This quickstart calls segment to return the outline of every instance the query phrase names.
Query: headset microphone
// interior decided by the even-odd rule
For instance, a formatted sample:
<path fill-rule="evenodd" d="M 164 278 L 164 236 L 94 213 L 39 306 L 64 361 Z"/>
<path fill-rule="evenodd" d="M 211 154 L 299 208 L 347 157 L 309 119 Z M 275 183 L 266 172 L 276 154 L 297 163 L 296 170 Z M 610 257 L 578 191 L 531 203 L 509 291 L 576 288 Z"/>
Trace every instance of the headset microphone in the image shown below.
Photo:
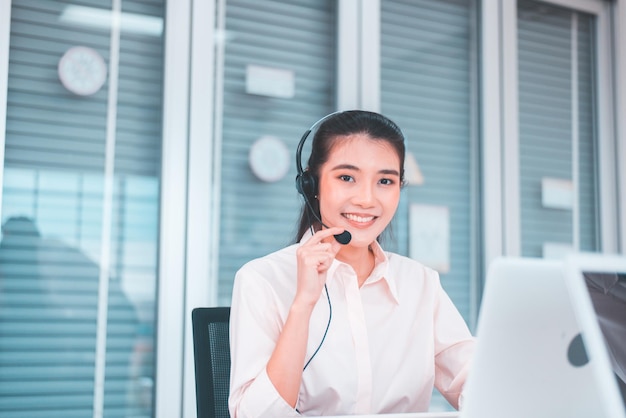
<path fill-rule="evenodd" d="M 344 245 L 348 244 L 351 240 L 351 235 L 349 231 L 345 230 L 342 233 L 334 235 L 334 237 L 339 243 Z M 324 224 L 321 225 L 325 226 Z M 328 228 L 327 225 L 326 228 Z"/>
<path fill-rule="evenodd" d="M 349 231 L 345 230 L 342 233 L 333 235 L 336 240 L 341 244 L 345 245 L 349 243 L 351 240 L 351 234 Z M 310 211 L 316 220 L 319 221 L 322 226 L 328 229 L 330 228 L 321 221 L 321 220 L 315 213 L 309 202 L 308 198 L 305 197 L 305 201 L 310 210 Z"/>
<path fill-rule="evenodd" d="M 297 171 L 296 182 L 296 187 L 298 191 L 304 198 L 306 204 L 310 212 L 317 221 L 324 227 L 328 229 L 330 228 L 322 222 L 320 218 L 315 212 L 308 197 L 316 195 L 317 185 L 317 178 L 307 170 L 302 169 L 301 157 L 302 149 L 306 139 L 313 130 L 330 117 L 341 112 L 334 112 L 322 118 L 312 125 L 303 135 L 297 147 L 296 154 L 296 167 Z M 342 233 L 334 235 L 335 239 L 341 244 L 346 245 L 351 241 L 351 235 L 349 231 L 345 230 Z"/>

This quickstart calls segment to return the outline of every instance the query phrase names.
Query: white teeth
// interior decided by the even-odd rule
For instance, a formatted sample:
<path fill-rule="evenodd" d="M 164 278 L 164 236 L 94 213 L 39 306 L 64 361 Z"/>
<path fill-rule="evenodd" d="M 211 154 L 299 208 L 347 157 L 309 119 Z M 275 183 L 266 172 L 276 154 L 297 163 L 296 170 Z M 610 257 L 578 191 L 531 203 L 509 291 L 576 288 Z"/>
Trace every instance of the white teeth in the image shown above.
<path fill-rule="evenodd" d="M 374 218 L 373 216 L 367 217 L 361 217 L 356 215 L 350 214 L 345 214 L 345 217 L 351 220 L 361 223 L 369 222 L 373 220 Z"/>

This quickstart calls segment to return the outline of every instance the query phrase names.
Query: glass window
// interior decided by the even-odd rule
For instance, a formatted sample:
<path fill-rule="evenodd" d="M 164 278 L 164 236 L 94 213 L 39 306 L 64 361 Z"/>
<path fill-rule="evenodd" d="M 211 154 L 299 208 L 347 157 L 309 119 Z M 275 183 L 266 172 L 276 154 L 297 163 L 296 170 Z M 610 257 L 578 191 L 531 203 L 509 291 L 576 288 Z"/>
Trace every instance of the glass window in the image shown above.
<path fill-rule="evenodd" d="M 1 417 L 85 417 L 102 410 L 104 416 L 153 417 L 154 343 L 161 151 L 161 110 L 163 54 L 162 37 L 164 1 L 122 1 L 120 39 L 112 43 L 111 8 L 81 6 L 68 1 L 12 1 L 6 139 L 2 192 L 2 239 L 0 243 L 0 411 Z"/>
<path fill-rule="evenodd" d="M 595 92 L 594 77 L 595 57 L 594 46 L 595 18 L 590 15 L 536 1 L 524 0 L 518 2 L 518 36 L 520 156 L 521 248 L 522 256 L 539 257 L 558 257 L 570 250 L 599 251 L 597 167 L 597 148 L 595 118 Z"/>
<path fill-rule="evenodd" d="M 221 144 L 219 270 L 219 305 L 230 305 L 232 285 L 236 271 L 246 262 L 281 248 L 294 241 L 301 202 L 295 187 L 295 150 L 302 134 L 318 119 L 334 110 L 336 59 L 336 2 L 331 0 L 268 1 L 260 2 L 252 0 L 227 0 L 225 12 L 223 106 Z M 267 173 L 261 166 L 256 172 L 251 168 L 250 154 L 254 144 L 261 139 L 273 143 L 257 162 L 270 161 L 274 166 Z M 305 148 L 303 159 L 309 158 Z"/>
<path fill-rule="evenodd" d="M 470 314 L 470 278 L 474 274 L 472 260 L 480 258 L 474 237 L 478 229 L 476 220 L 477 178 L 476 113 L 476 68 L 475 4 L 471 1 L 419 1 L 411 2 L 390 0 L 382 2 L 381 47 L 381 111 L 396 121 L 405 133 L 407 149 L 407 184 L 396 218 L 393 243 L 399 252 L 410 255 L 440 271 L 443 285 L 468 322 Z M 415 162 L 419 175 L 412 174 L 415 170 Z"/>

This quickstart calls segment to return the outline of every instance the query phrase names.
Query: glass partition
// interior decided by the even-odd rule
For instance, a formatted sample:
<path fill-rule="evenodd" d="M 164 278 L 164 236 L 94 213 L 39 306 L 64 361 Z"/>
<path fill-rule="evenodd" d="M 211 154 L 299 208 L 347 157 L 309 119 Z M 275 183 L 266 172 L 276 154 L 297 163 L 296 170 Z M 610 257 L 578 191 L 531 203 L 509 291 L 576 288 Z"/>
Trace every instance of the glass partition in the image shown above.
<path fill-rule="evenodd" d="M 161 148 L 161 95 L 163 72 L 163 1 L 84 2 L 12 0 L 5 152 L 2 197 L 2 238 L 0 246 L 0 415 L 4 417 L 129 417 L 153 417 L 154 343 Z"/>

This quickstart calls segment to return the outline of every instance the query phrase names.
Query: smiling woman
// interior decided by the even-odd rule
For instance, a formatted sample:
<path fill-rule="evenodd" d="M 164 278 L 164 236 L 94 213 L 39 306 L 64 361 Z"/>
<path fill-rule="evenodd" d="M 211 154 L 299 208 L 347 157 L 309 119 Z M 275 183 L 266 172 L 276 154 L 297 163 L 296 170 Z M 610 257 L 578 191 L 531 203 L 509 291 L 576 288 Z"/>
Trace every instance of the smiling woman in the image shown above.
<path fill-rule="evenodd" d="M 296 185 L 304 200 L 296 244 L 247 263 L 236 274 L 231 310 L 231 354 L 232 362 L 230 412 L 233 418 L 276 416 L 401 413 L 427 411 L 434 386 L 438 389 L 454 407 L 458 408 L 475 343 L 464 321 L 441 286 L 437 272 L 411 259 L 383 250 L 378 240 L 396 213 L 404 176 L 404 137 L 399 127 L 383 115 L 365 111 L 346 111 L 332 114 L 322 119 L 313 138 L 312 151 L 305 171 L 299 167 Z M 350 230 L 351 240 L 339 241 L 337 235 Z M 313 127 L 304 136 L 297 148 L 298 163 L 302 144 Z"/>

